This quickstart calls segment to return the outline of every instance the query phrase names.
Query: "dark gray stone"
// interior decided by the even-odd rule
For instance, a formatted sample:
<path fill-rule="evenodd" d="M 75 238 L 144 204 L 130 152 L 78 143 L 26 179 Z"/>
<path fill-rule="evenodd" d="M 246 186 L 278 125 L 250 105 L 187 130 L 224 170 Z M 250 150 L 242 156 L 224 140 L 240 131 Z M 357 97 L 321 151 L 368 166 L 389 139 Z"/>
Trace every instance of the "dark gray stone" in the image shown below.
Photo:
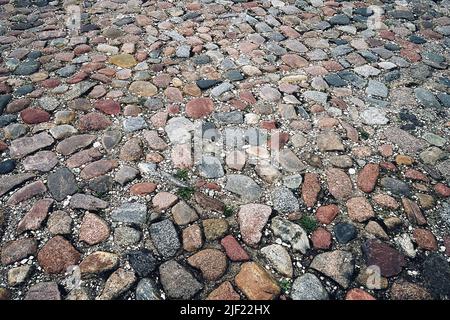
<path fill-rule="evenodd" d="M 60 201 L 64 200 L 67 196 L 75 194 L 78 190 L 77 182 L 73 173 L 67 168 L 63 167 L 58 169 L 53 173 L 49 174 L 47 184 L 50 192 L 55 200 Z"/>

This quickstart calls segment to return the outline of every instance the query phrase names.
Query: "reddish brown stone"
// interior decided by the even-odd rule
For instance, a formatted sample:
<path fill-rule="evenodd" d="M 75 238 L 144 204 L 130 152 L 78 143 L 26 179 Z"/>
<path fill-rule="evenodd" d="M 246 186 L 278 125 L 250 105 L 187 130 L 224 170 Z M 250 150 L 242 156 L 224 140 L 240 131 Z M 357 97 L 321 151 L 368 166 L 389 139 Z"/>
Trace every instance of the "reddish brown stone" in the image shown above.
<path fill-rule="evenodd" d="M 100 159 L 103 155 L 99 150 L 95 148 L 90 148 L 92 149 L 83 150 L 76 153 L 67 159 L 66 163 L 68 168 L 77 168 L 87 163 Z"/>
<path fill-rule="evenodd" d="M 195 192 L 194 194 L 194 198 L 197 203 L 203 208 L 210 210 L 219 212 L 223 212 L 225 206 L 224 203 L 217 199 L 211 197 L 200 192 Z"/>
<path fill-rule="evenodd" d="M 365 256 L 366 262 L 368 266 L 375 265 L 379 267 L 381 275 L 385 277 L 391 277 L 396 275 L 400 273 L 402 269 L 406 264 L 404 255 L 389 245 L 385 243 L 375 239 L 371 239 L 366 241 L 363 246 L 363 251 Z"/>
<path fill-rule="evenodd" d="M 138 183 L 134 185 L 130 188 L 130 193 L 134 195 L 147 195 L 155 191 L 157 187 L 158 186 L 154 183 L 146 182 L 141 182 L 143 183 Z"/>
<path fill-rule="evenodd" d="M 120 108 L 120 103 L 116 101 L 114 101 L 110 99 L 106 99 L 104 100 L 100 100 L 98 101 L 94 104 L 95 108 L 105 113 L 106 114 L 112 115 L 116 115 L 120 113 L 121 109 Z"/>
<path fill-rule="evenodd" d="M 419 247 L 425 250 L 434 251 L 436 251 L 438 248 L 437 240 L 436 239 L 432 232 L 428 230 L 419 228 L 416 228 L 413 232 L 413 236 L 415 241 Z"/>
<path fill-rule="evenodd" d="M 380 206 L 385 208 L 392 209 L 396 209 L 400 206 L 398 202 L 392 197 L 386 194 L 378 194 L 373 197 L 374 202 Z"/>
<path fill-rule="evenodd" d="M 37 251 L 37 241 L 32 238 L 24 238 L 16 240 L 7 242 L 2 246 L 1 255 L 1 263 L 4 265 L 8 265 L 15 262 L 19 261 L 31 255 L 35 255 Z"/>
<path fill-rule="evenodd" d="M 321 189 L 318 175 L 314 173 L 306 173 L 304 177 L 304 181 L 302 185 L 302 191 L 301 189 L 302 197 L 302 198 L 305 203 L 307 207 L 312 207 L 316 204 L 318 195 Z"/>
<path fill-rule="evenodd" d="M 66 80 L 66 83 L 71 84 L 75 84 L 80 82 L 87 78 L 89 75 L 87 72 L 79 70 L 81 71 L 79 72 L 78 72 L 71 77 Z"/>
<path fill-rule="evenodd" d="M 183 99 L 181 91 L 177 88 L 172 87 L 168 87 L 164 92 L 165 95 L 169 101 L 174 102 L 183 102 Z"/>
<path fill-rule="evenodd" d="M 271 130 L 276 129 L 276 122 L 272 120 L 267 120 L 269 121 L 261 121 L 261 125 L 260 123 L 261 128 L 268 130 Z"/>
<path fill-rule="evenodd" d="M 390 290 L 391 299 L 396 300 L 431 300 L 432 296 L 426 289 L 419 285 L 414 283 L 408 282 L 402 279 L 400 279 L 394 282 Z"/>
<path fill-rule="evenodd" d="M 330 224 L 335 218 L 338 214 L 339 213 L 339 209 L 337 205 L 333 204 L 329 205 L 327 205 L 319 207 L 316 212 L 316 217 L 319 222 L 323 224 Z"/>
<path fill-rule="evenodd" d="M 417 204 L 413 201 L 407 198 L 402 198 L 402 203 L 407 217 L 410 222 L 419 225 L 419 226 L 427 224 L 427 220 L 426 219 L 422 213 L 421 210 Z"/>
<path fill-rule="evenodd" d="M 96 112 L 92 112 L 80 117 L 78 125 L 79 129 L 84 132 L 89 131 L 96 131 L 105 129 L 111 125 L 112 124 L 111 120 L 104 115 Z"/>
<path fill-rule="evenodd" d="M 203 278 L 209 281 L 214 281 L 218 279 L 225 273 L 227 265 L 227 260 L 225 254 L 220 251 L 216 249 L 205 249 L 193 255 L 187 259 L 188 264 L 195 268 L 199 269 L 202 272 Z"/>
<path fill-rule="evenodd" d="M 81 178 L 87 180 L 103 175 L 117 167 L 118 167 L 118 161 L 116 160 L 99 160 L 89 164 L 82 170 L 80 174 Z"/>
<path fill-rule="evenodd" d="M 225 281 L 210 293 L 206 299 L 207 300 L 240 300 L 240 296 L 239 295 L 235 290 L 229 281 Z"/>
<path fill-rule="evenodd" d="M 20 112 L 20 115 L 23 121 L 24 122 L 28 124 L 36 124 L 49 121 L 50 117 L 49 113 L 41 109 L 37 108 L 28 108 Z"/>
<path fill-rule="evenodd" d="M 91 47 L 89 45 L 85 44 L 79 44 L 81 45 L 77 45 L 74 49 L 74 54 L 77 55 L 81 55 L 85 53 L 87 53 L 91 51 Z"/>
<path fill-rule="evenodd" d="M 236 239 L 231 235 L 228 235 L 221 240 L 221 244 L 224 248 L 229 259 L 233 261 L 245 261 L 249 260 L 249 256 Z"/>
<path fill-rule="evenodd" d="M 308 61 L 300 56 L 295 54 L 286 54 L 282 56 L 281 59 L 285 64 L 292 68 L 302 68 L 308 66 Z"/>
<path fill-rule="evenodd" d="M 96 215 L 88 212 L 84 216 L 80 227 L 79 240 L 85 242 L 90 245 L 94 245 L 100 243 L 104 241 L 108 238 L 110 233 L 110 229 L 107 223 L 103 219 Z"/>
<path fill-rule="evenodd" d="M 43 199 L 36 202 L 33 206 L 22 219 L 19 223 L 17 227 L 17 231 L 19 234 L 25 231 L 30 230 L 36 230 L 40 228 L 42 223 L 46 218 L 51 207 L 53 203 L 53 199 Z"/>
<path fill-rule="evenodd" d="M 357 288 L 352 288 L 354 289 L 349 290 L 346 295 L 345 300 L 376 300 L 374 297 L 365 291 L 361 289 Z"/>
<path fill-rule="evenodd" d="M 198 119 L 206 116 L 213 112 L 214 108 L 214 104 L 212 100 L 208 98 L 197 98 L 190 100 L 186 105 L 186 112 L 187 116 L 192 117 L 190 118 Z"/>
<path fill-rule="evenodd" d="M 38 254 L 38 261 L 39 265 L 43 268 L 45 272 L 50 273 L 58 273 L 65 272 L 67 269 L 69 267 L 77 264 L 80 259 L 81 255 L 72 245 L 69 241 L 60 236 L 57 236 L 50 239 L 41 249 Z"/>
<path fill-rule="evenodd" d="M 349 199 L 346 204 L 348 212 L 348 216 L 354 221 L 359 222 L 363 222 L 375 216 L 375 214 L 370 204 L 365 197 L 355 197 L 350 199 Z"/>
<path fill-rule="evenodd" d="M 45 300 L 61 300 L 61 295 L 58 286 L 56 282 L 42 282 L 34 285 L 30 287 L 30 288 L 26 294 L 24 300 L 36 300 L 40 301 Z"/>
<path fill-rule="evenodd" d="M 352 195 L 353 189 L 352 183 L 350 179 L 346 173 L 342 170 L 334 168 L 331 168 L 326 171 L 328 187 L 329 192 L 338 200 L 346 200 Z"/>
<path fill-rule="evenodd" d="M 14 205 L 32 198 L 38 195 L 45 193 L 47 189 L 45 185 L 42 181 L 38 180 L 40 181 L 33 182 L 23 187 L 17 191 L 8 199 L 7 204 L 8 205 Z"/>
<path fill-rule="evenodd" d="M 5 142 L 1 141 L 0 142 L 0 151 L 4 151 L 8 149 L 8 146 Z"/>
<path fill-rule="evenodd" d="M 397 167 L 391 162 L 381 162 L 379 166 L 385 170 L 394 172 L 397 171 Z"/>
<path fill-rule="evenodd" d="M 445 254 L 448 256 L 450 256 L 450 235 L 448 235 L 444 237 Z"/>
<path fill-rule="evenodd" d="M 249 91 L 241 91 L 239 95 L 240 99 L 241 99 L 249 104 L 255 104 L 257 102 L 255 98 L 251 92 Z"/>
<path fill-rule="evenodd" d="M 358 188 L 364 192 L 369 193 L 373 191 L 375 187 L 379 174 L 379 166 L 380 165 L 371 163 L 364 166 L 364 167 L 360 172 L 357 179 L 357 184 Z"/>
<path fill-rule="evenodd" d="M 183 229 L 182 233 L 183 245 L 184 250 L 191 252 L 195 251 L 201 248 L 203 244 L 202 232 L 200 228 L 197 224 L 195 224 Z"/>
<path fill-rule="evenodd" d="M 414 169 L 408 169 L 405 173 L 405 177 L 412 180 L 415 180 L 427 182 L 429 181 L 429 179 L 426 175 L 419 171 Z"/>
<path fill-rule="evenodd" d="M 445 197 L 450 197 L 450 187 L 442 183 L 437 183 L 434 187 L 435 192 L 437 193 L 441 196 L 447 198 Z"/>
<path fill-rule="evenodd" d="M 160 212 L 169 208 L 175 204 L 178 200 L 177 196 L 171 193 L 167 192 L 159 192 L 154 196 L 152 200 L 152 204 L 154 208 L 157 212 Z"/>
<path fill-rule="evenodd" d="M 8 113 L 14 113 L 19 112 L 23 110 L 28 107 L 31 103 L 32 102 L 31 99 L 25 98 L 21 99 L 19 99 L 11 101 L 7 106 L 6 111 Z"/>
<path fill-rule="evenodd" d="M 311 236 L 311 240 L 315 249 L 328 249 L 331 247 L 332 237 L 331 233 L 324 228 L 320 227 L 313 232 Z"/>
<path fill-rule="evenodd" d="M 41 82 L 41 85 L 46 88 L 52 89 L 60 85 L 61 81 L 58 79 L 46 79 Z"/>
<path fill-rule="evenodd" d="M 125 143 L 121 149 L 120 148 L 120 152 L 119 156 L 120 160 L 131 162 L 137 161 L 143 156 L 142 143 L 141 139 L 139 138 L 132 138 L 125 142 Z"/>
<path fill-rule="evenodd" d="M 262 235 L 262 231 L 266 224 L 272 212 L 272 208 L 266 205 L 260 204 L 247 204 L 241 206 L 238 215 L 238 220 L 239 226 L 243 241 L 250 246 L 256 246 L 261 239 Z"/>

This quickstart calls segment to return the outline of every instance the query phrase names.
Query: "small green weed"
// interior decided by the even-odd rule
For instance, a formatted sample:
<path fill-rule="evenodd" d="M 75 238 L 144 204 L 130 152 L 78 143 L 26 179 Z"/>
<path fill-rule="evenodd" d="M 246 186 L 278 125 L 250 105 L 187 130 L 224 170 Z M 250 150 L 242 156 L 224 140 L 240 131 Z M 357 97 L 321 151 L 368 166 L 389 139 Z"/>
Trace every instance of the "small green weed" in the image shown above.
<path fill-rule="evenodd" d="M 183 188 L 179 188 L 177 192 L 177 195 L 184 200 L 189 200 L 192 196 L 195 190 L 191 187 L 181 187 Z"/>
<path fill-rule="evenodd" d="M 180 180 L 187 181 L 189 177 L 189 171 L 186 169 L 179 169 L 175 174 L 174 176 L 178 179 Z"/>
<path fill-rule="evenodd" d="M 316 230 L 318 226 L 317 222 L 314 218 L 304 215 L 306 216 L 302 216 L 302 217 L 299 221 L 299 223 L 302 227 L 307 233 L 310 233 Z"/>

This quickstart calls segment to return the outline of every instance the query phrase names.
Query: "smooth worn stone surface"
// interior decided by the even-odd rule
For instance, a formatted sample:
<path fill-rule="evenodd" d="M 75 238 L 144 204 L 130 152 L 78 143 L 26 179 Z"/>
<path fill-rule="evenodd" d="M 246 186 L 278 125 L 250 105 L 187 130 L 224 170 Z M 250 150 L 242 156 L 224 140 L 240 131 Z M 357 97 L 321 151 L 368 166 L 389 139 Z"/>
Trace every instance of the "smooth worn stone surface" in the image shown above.
<path fill-rule="evenodd" d="M 71 154 L 92 144 L 96 137 L 95 135 L 83 134 L 81 135 L 75 135 L 70 137 L 63 140 L 59 143 L 58 144 L 56 148 L 56 151 L 66 156 Z"/>
<path fill-rule="evenodd" d="M 7 242 L 2 246 L 1 257 L 1 261 L 3 265 L 8 265 L 15 262 L 19 261 L 31 255 L 35 255 L 37 251 L 37 241 L 32 238 L 23 238 L 21 239 L 15 240 Z"/>
<path fill-rule="evenodd" d="M 47 132 L 43 132 L 33 136 L 20 138 L 12 141 L 10 148 L 10 153 L 11 157 L 16 159 L 21 158 L 40 149 L 47 147 L 53 144 L 54 140 Z"/>
<path fill-rule="evenodd" d="M 273 267 L 277 271 L 281 274 L 290 278 L 293 274 L 293 269 L 291 259 L 286 249 L 280 245 L 274 244 L 261 248 L 261 252 Z"/>
<path fill-rule="evenodd" d="M 271 300 L 277 297 L 280 292 L 280 289 L 278 285 L 268 273 L 259 265 L 253 262 L 245 262 L 241 267 L 240 271 L 235 278 L 235 282 L 239 289 L 245 294 L 248 299 L 253 300 Z"/>
<path fill-rule="evenodd" d="M 375 187 L 379 173 L 379 165 L 375 164 L 368 164 L 359 172 L 357 180 L 357 185 L 359 189 L 367 193 L 369 193 L 373 191 Z"/>
<path fill-rule="evenodd" d="M 353 187 L 352 182 L 348 176 L 345 172 L 339 169 L 332 168 L 332 169 L 327 170 L 327 180 L 329 192 L 338 200 L 344 200 L 350 197 L 353 191 Z"/>
<path fill-rule="evenodd" d="M 353 275 L 354 269 L 354 259 L 353 255 L 349 252 L 344 251 L 340 250 L 336 250 L 331 252 L 322 253 L 316 256 L 312 262 L 310 267 L 320 272 L 329 277 L 335 281 L 340 285 L 345 288 L 349 287 L 350 279 Z"/>
<path fill-rule="evenodd" d="M 111 270 L 115 269 L 118 265 L 119 261 L 119 257 L 115 254 L 109 252 L 99 251 L 95 251 L 89 255 L 84 258 L 81 262 L 79 266 L 80 268 L 80 272 L 84 275 L 88 275 L 97 274 Z"/>
<path fill-rule="evenodd" d="M 227 235 L 222 239 L 220 243 L 224 248 L 227 255 L 230 260 L 235 261 L 245 261 L 249 260 L 249 256 L 247 252 L 246 252 L 235 238 L 231 235 Z"/>
<path fill-rule="evenodd" d="M 22 162 L 26 171 L 34 171 L 34 170 L 43 172 L 47 172 L 54 168 L 58 164 L 58 160 L 57 156 L 54 152 L 50 151 L 40 151 L 25 158 Z"/>
<path fill-rule="evenodd" d="M 174 260 L 169 260 L 161 265 L 159 268 L 161 279 L 161 283 L 163 287 L 169 298 L 178 299 L 189 299 L 193 297 L 196 293 L 202 289 L 202 284 L 197 281 L 186 269 Z"/>
<path fill-rule="evenodd" d="M 74 195 L 73 195 L 70 201 L 70 206 L 75 209 L 82 209 L 92 211 L 96 211 L 107 208 L 109 204 L 105 201 L 90 195 L 82 194 L 78 193 Z"/>
<path fill-rule="evenodd" d="M 2 184 L 0 184 L 0 196 L 2 196 L 11 190 L 25 182 L 35 177 L 35 174 L 31 173 L 18 173 L 20 174 L 3 177 L 2 178 Z"/>
<path fill-rule="evenodd" d="M 129 289 L 134 283 L 136 279 L 134 272 L 126 270 L 121 268 L 117 270 L 106 280 L 105 285 L 101 294 L 97 299 L 100 300 L 111 300 L 117 297 L 121 294 Z"/>
<path fill-rule="evenodd" d="M 43 199 L 34 203 L 33 207 L 29 210 L 18 224 L 17 227 L 17 232 L 20 233 L 30 230 L 36 230 L 40 228 L 42 223 L 46 218 L 50 209 L 54 202 L 53 199 Z"/>
<path fill-rule="evenodd" d="M 406 264 L 404 255 L 399 252 L 395 249 L 387 244 L 382 242 L 378 240 L 367 240 L 362 247 L 364 252 L 366 259 L 368 265 L 375 265 L 379 266 L 381 275 L 387 277 L 391 277 L 396 275 L 400 273 L 402 269 Z"/>
<path fill-rule="evenodd" d="M 16 205 L 22 202 L 44 193 L 48 190 L 47 189 L 45 185 L 42 181 L 38 180 L 40 181 L 33 182 L 26 185 L 18 190 L 10 197 L 6 203 L 9 205 Z"/>
<path fill-rule="evenodd" d="M 233 174 L 231 175 L 227 175 L 227 182 L 225 188 L 226 189 L 240 196 L 242 200 L 246 202 L 250 202 L 255 201 L 259 199 L 262 192 L 261 188 L 254 180 L 249 177 L 244 175 L 239 175 Z"/>
<path fill-rule="evenodd" d="M 291 298 L 294 300 L 328 300 L 329 296 L 327 290 L 323 286 L 320 280 L 314 275 L 310 273 L 306 273 L 296 278 L 292 286 Z"/>

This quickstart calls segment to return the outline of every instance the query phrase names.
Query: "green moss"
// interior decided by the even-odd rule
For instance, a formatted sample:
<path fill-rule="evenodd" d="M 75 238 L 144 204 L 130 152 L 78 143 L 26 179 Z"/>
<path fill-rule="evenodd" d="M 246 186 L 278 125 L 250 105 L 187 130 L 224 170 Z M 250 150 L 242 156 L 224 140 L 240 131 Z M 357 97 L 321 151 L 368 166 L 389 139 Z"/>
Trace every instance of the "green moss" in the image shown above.
<path fill-rule="evenodd" d="M 365 130 L 361 129 L 359 131 L 360 137 L 362 140 L 366 140 L 370 137 L 369 132 L 368 134 Z"/>
<path fill-rule="evenodd" d="M 177 195 L 184 200 L 189 200 L 192 196 L 195 190 L 191 187 L 185 187 L 178 189 L 177 194 Z"/>
<path fill-rule="evenodd" d="M 186 169 L 179 169 L 175 174 L 174 176 L 178 179 L 180 180 L 187 181 L 189 177 L 189 171 Z"/>
<path fill-rule="evenodd" d="M 226 205 L 225 204 L 223 214 L 227 217 L 228 217 L 232 216 L 235 210 L 234 207 Z"/>
<path fill-rule="evenodd" d="M 310 233 L 317 229 L 318 225 L 316 220 L 314 218 L 304 215 L 306 216 L 302 216 L 302 217 L 299 221 L 299 223 L 302 227 L 307 233 Z"/>
<path fill-rule="evenodd" d="M 283 279 L 279 281 L 279 286 L 280 284 L 281 289 L 284 293 L 289 292 L 292 286 L 291 282 L 287 279 Z"/>

